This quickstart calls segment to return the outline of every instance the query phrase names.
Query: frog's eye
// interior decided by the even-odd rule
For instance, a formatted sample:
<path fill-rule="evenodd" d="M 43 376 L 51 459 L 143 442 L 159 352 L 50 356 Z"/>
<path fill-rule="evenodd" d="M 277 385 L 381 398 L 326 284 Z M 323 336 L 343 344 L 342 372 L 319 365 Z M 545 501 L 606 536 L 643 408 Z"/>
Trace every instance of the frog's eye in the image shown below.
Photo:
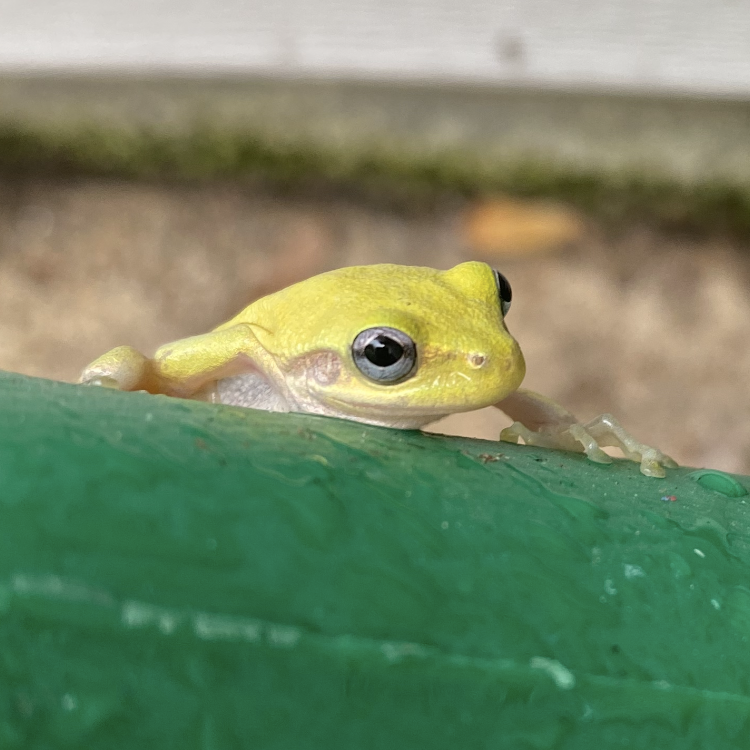
<path fill-rule="evenodd" d="M 502 314 L 504 318 L 510 309 L 512 298 L 512 289 L 506 277 L 495 269 L 494 274 L 500 300 Z"/>
<path fill-rule="evenodd" d="M 365 330 L 358 334 L 352 345 L 352 353 L 355 365 L 368 378 L 381 384 L 393 384 L 403 381 L 415 371 L 417 358 L 416 347 L 412 339 L 404 333 L 396 329 L 387 327 L 378 327 Z"/>

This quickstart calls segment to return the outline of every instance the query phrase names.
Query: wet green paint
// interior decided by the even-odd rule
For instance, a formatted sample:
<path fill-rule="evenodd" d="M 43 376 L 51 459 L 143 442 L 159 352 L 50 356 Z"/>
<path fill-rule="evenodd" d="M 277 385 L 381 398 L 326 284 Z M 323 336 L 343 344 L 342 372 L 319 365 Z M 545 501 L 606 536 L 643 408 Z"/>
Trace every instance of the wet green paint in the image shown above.
<path fill-rule="evenodd" d="M 1 748 L 179 748 L 183 750 L 245 748 L 538 748 L 747 748 L 750 736 L 750 505 L 692 480 L 689 469 L 671 470 L 663 481 L 642 477 L 635 464 L 593 465 L 581 457 L 516 446 L 388 430 L 317 417 L 269 414 L 137 394 L 121 394 L 2 374 L 0 381 L 0 740 Z"/>

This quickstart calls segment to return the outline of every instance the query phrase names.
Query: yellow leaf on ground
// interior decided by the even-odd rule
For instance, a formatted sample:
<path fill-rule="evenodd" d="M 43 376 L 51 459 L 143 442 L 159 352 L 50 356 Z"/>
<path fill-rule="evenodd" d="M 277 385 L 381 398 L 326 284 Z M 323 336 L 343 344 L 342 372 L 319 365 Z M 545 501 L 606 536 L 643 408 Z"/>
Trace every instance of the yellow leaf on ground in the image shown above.
<path fill-rule="evenodd" d="M 522 255 L 546 252 L 580 240 L 586 231 L 584 221 L 577 212 L 561 204 L 538 200 L 527 200 L 499 197 L 476 203 L 468 209 L 464 217 L 463 227 L 464 241 L 475 254 L 481 257 Z"/>

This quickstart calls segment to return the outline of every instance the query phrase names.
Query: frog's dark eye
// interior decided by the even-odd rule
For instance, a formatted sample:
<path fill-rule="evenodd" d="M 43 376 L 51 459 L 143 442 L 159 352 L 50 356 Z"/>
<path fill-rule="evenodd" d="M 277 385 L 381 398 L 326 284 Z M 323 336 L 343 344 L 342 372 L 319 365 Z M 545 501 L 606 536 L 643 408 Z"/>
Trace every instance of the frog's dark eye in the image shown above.
<path fill-rule="evenodd" d="M 512 289 L 506 277 L 495 269 L 494 274 L 500 300 L 502 314 L 504 318 L 510 309 L 512 298 Z"/>
<path fill-rule="evenodd" d="M 382 384 L 393 384 L 403 381 L 415 371 L 417 357 L 416 346 L 411 338 L 399 330 L 387 327 L 377 327 L 364 330 L 358 334 L 352 345 L 352 354 L 355 365 L 367 378 Z"/>

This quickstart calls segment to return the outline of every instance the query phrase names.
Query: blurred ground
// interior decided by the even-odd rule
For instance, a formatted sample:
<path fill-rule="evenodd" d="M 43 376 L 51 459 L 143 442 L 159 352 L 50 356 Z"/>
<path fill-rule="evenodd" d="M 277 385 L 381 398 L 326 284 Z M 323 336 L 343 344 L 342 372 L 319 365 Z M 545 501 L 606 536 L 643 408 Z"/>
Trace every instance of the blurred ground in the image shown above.
<path fill-rule="evenodd" d="M 337 197 L 284 197 L 236 184 L 174 185 L 82 180 L 19 180 L 0 183 L 0 368 L 73 381 L 83 365 L 107 349 L 126 342 L 148 353 L 165 341 L 207 330 L 262 294 L 332 267 L 384 261 L 445 267 L 475 256 L 491 260 L 512 282 L 515 300 L 507 323 L 527 355 L 527 385 L 561 401 L 583 420 L 610 410 L 637 436 L 662 448 L 682 463 L 750 473 L 750 396 L 746 384 L 750 370 L 750 257 L 738 241 L 661 234 L 642 225 L 615 233 L 586 223 L 556 207 L 523 209 L 517 222 L 554 228 L 527 245 L 506 227 L 514 220 L 500 210 L 506 228 L 493 235 L 492 211 L 467 213 L 464 203 L 445 203 L 428 211 L 398 211 Z M 494 438 L 507 421 L 494 410 L 450 418 L 435 429 Z M 554 240 L 556 230 L 567 246 L 558 249 Z"/>

